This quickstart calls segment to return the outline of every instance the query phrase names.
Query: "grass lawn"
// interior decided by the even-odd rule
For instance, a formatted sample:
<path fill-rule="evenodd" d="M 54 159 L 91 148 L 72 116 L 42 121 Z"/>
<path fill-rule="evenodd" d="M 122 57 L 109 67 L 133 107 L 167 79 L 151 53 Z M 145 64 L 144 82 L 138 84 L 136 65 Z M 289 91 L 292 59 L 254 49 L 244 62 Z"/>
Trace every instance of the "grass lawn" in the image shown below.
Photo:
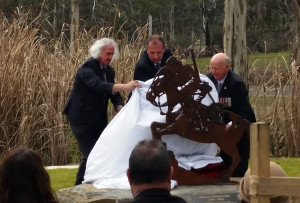
<path fill-rule="evenodd" d="M 51 186 L 54 191 L 58 191 L 59 189 L 73 187 L 76 179 L 76 175 L 78 170 L 78 168 L 74 168 L 76 169 L 47 169 L 48 174 L 49 173 L 51 181 Z"/>
<path fill-rule="evenodd" d="M 50 176 L 51 180 L 51 185 L 54 191 L 58 191 L 59 189 L 66 188 L 74 186 L 76 175 L 78 169 L 76 168 L 74 169 L 49 169 L 47 170 Z M 286 172 L 288 176 L 295 177 L 300 177 L 300 158 L 271 158 L 271 161 L 273 161 L 280 165 L 285 171 Z"/>
<path fill-rule="evenodd" d="M 284 169 L 288 176 L 295 177 L 300 177 L 300 158 L 271 158 L 271 161 L 273 161 L 279 165 Z"/>
<path fill-rule="evenodd" d="M 277 64 L 282 68 L 285 68 L 290 58 L 290 52 L 280 52 L 276 53 L 266 53 L 248 54 L 248 66 L 249 68 L 254 67 L 267 67 L 268 65 L 276 63 Z M 197 58 L 196 60 L 197 66 L 200 72 L 200 73 L 205 74 L 209 72 L 210 72 L 209 67 L 211 57 L 205 57 L 203 58 Z M 192 64 L 192 60 L 190 59 L 186 59 L 186 63 L 191 64 Z"/>

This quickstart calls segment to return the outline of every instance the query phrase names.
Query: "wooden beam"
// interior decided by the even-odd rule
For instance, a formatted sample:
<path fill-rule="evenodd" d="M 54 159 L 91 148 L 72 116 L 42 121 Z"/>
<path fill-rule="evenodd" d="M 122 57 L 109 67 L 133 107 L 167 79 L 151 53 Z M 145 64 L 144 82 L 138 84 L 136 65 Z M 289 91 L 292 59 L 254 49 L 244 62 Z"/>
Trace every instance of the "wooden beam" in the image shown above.
<path fill-rule="evenodd" d="M 250 175 L 250 183 L 254 183 L 249 185 L 251 185 L 252 189 L 251 187 L 250 190 L 254 196 L 260 195 L 277 196 L 300 196 L 299 187 L 300 189 L 300 178 L 292 177 L 274 177 L 276 176 L 268 177 L 260 177 L 252 175 L 251 177 Z"/>
<path fill-rule="evenodd" d="M 253 123 L 250 127 L 250 178 L 253 174 L 253 176 L 268 177 L 270 176 L 270 159 L 269 136 L 269 124 L 265 123 Z M 270 203 L 270 198 L 267 196 L 257 196 L 257 191 L 252 188 L 256 188 L 257 182 L 254 182 L 250 181 L 250 197 L 251 203 Z"/>

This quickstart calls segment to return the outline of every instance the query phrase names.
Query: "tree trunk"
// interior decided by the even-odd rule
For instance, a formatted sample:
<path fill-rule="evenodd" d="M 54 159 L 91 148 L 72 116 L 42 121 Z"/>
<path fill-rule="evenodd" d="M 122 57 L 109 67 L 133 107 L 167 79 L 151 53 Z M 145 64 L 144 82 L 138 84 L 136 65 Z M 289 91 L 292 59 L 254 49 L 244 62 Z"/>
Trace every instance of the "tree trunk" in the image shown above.
<path fill-rule="evenodd" d="M 174 1 L 172 1 L 170 7 L 169 15 L 170 29 L 170 40 L 171 42 L 175 41 L 175 37 L 174 26 Z"/>
<path fill-rule="evenodd" d="M 52 24 L 53 30 L 53 37 L 56 38 L 57 32 L 57 0 L 54 0 L 53 15 L 53 26 Z"/>
<path fill-rule="evenodd" d="M 79 24 L 79 4 L 78 0 L 71 0 L 71 22 L 70 39 L 70 52 L 71 54 L 75 52 L 73 51 L 76 51 L 75 40 L 76 40 L 78 36 Z"/>
<path fill-rule="evenodd" d="M 206 56 L 211 56 L 213 54 L 213 50 L 211 46 L 210 39 L 209 25 L 208 20 L 209 22 L 207 14 L 207 4 L 206 0 L 203 0 L 202 5 L 202 11 L 203 15 L 202 17 L 203 21 L 202 22 L 202 26 L 205 37 L 205 42 Z"/>
<path fill-rule="evenodd" d="M 292 57 L 294 61 L 295 65 L 295 67 L 298 67 L 298 71 L 300 71 L 299 69 L 300 63 L 300 36 L 299 38 L 300 32 L 300 5 L 299 1 L 295 0 L 293 0 L 294 7 L 295 11 L 295 21 L 294 25 L 295 27 L 293 47 L 292 53 L 293 55 Z"/>
<path fill-rule="evenodd" d="M 293 3 L 295 11 L 295 21 L 294 25 L 295 29 L 294 34 L 294 39 L 292 51 L 292 60 L 293 58 L 292 64 L 293 74 L 294 80 L 292 81 L 293 83 L 293 88 L 295 89 L 294 93 L 292 97 L 292 106 L 293 104 L 292 110 L 294 121 L 295 128 L 294 139 L 295 152 L 294 155 L 299 158 L 300 154 L 300 115 L 299 117 L 300 110 L 299 105 L 300 107 L 300 103 L 299 98 L 300 100 L 299 88 L 300 82 L 299 84 L 300 76 L 300 36 L 299 38 L 300 32 L 300 5 L 299 1 L 295 0 L 293 0 Z"/>
<path fill-rule="evenodd" d="M 224 31 L 224 49 L 226 54 L 230 57 L 231 61 L 231 66 L 232 70 L 236 73 L 247 83 L 247 53 L 246 30 L 246 26 L 247 4 L 247 0 L 225 0 L 225 8 Z"/>
<path fill-rule="evenodd" d="M 148 22 L 149 26 L 149 37 L 152 36 L 152 32 L 153 34 L 152 29 L 152 15 L 150 14 L 148 14 L 148 18 L 149 24 Z"/>
<path fill-rule="evenodd" d="M 92 14 L 91 15 L 93 21 L 95 18 L 95 10 L 96 4 L 96 0 L 93 1 Z"/>

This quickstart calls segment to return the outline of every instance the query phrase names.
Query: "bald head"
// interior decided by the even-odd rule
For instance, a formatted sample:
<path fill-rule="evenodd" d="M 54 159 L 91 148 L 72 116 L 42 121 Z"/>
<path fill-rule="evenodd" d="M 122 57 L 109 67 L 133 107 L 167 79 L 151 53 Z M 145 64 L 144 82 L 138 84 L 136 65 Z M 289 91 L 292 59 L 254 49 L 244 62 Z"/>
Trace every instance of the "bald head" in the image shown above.
<path fill-rule="evenodd" d="M 222 80 L 227 74 L 229 70 L 230 66 L 230 60 L 228 56 L 226 54 L 222 53 L 217 53 L 211 58 L 210 65 L 212 73 L 213 74 L 215 79 L 218 80 Z"/>

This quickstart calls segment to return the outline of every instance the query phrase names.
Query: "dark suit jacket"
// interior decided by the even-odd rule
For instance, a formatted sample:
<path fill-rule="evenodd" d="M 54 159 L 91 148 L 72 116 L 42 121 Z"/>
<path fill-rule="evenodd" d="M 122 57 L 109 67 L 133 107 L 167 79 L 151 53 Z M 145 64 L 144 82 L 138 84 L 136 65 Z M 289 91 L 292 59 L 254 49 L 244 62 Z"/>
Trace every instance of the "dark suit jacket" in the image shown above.
<path fill-rule="evenodd" d="M 120 105 L 124 105 L 123 99 L 119 93 L 113 94 L 112 92 L 112 88 L 114 84 L 114 80 L 115 74 L 114 69 L 110 66 L 105 66 L 106 81 L 105 81 L 101 68 L 99 60 L 88 58 L 78 70 L 76 75 L 74 85 L 73 83 L 73 88 L 65 107 L 63 111 L 67 116 L 70 123 L 73 131 L 75 135 L 83 133 L 87 130 L 95 129 L 94 131 L 98 133 L 100 129 L 104 129 L 107 124 L 107 112 L 108 100 L 110 99 L 114 106 Z"/>
<path fill-rule="evenodd" d="M 167 189 L 162 189 L 156 188 L 158 189 L 151 189 L 145 190 L 139 193 L 136 196 L 132 201 L 122 201 L 119 203 L 186 203 L 186 201 L 180 197 L 174 196 L 171 195 L 169 190 Z"/>
<path fill-rule="evenodd" d="M 233 71 L 229 70 L 219 95 L 220 100 L 231 98 L 231 106 L 224 108 L 235 113 L 239 115 L 241 118 L 246 119 L 250 122 L 256 122 L 255 115 L 251 106 L 248 99 L 248 91 L 245 84 L 241 78 L 236 74 Z M 232 176 L 235 177 L 243 177 L 248 167 L 248 163 L 250 155 L 250 142 L 249 135 L 244 134 L 237 146 L 241 157 L 241 161 L 235 170 Z M 221 150 L 220 155 L 227 166 L 231 163 L 230 157 Z M 217 81 L 211 72 L 207 76 L 215 85 L 217 88 Z"/>
<path fill-rule="evenodd" d="M 157 72 L 156 68 L 155 68 L 154 64 L 150 59 L 147 53 L 147 51 L 144 51 L 136 65 L 134 72 L 134 80 L 146 81 L 152 78 L 154 78 Z M 169 49 L 165 49 L 165 51 L 163 57 L 161 61 L 161 67 L 165 66 L 166 64 L 167 59 L 173 55 Z"/>
<path fill-rule="evenodd" d="M 233 71 L 229 70 L 229 71 L 224 82 L 221 90 L 219 94 L 219 98 L 231 98 L 231 107 L 224 108 L 226 109 L 233 112 L 237 114 L 241 117 L 248 120 L 250 122 L 256 122 L 256 120 L 255 115 L 251 106 L 248 99 L 248 91 L 245 84 L 241 78 L 235 73 Z M 209 73 L 207 76 L 215 85 L 217 88 L 217 81 L 214 77 L 212 73 Z"/>

